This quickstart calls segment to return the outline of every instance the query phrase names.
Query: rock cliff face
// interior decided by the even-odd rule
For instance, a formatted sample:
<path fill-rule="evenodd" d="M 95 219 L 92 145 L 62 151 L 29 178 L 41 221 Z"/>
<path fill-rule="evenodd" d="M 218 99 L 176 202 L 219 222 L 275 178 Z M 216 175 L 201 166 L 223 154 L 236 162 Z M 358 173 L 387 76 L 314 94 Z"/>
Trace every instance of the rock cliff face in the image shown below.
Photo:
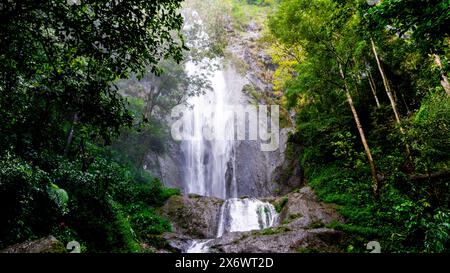
<path fill-rule="evenodd" d="M 237 184 L 239 196 L 262 197 L 272 196 L 287 193 L 293 189 L 301 186 L 302 182 L 300 169 L 297 163 L 293 159 L 287 158 L 286 153 L 289 145 L 288 140 L 288 135 L 290 130 L 285 128 L 280 131 L 280 146 L 278 150 L 270 152 L 264 152 L 260 150 L 261 141 L 245 141 L 239 142 L 236 152 L 236 164 L 237 168 L 236 173 Z"/>
<path fill-rule="evenodd" d="M 144 165 L 144 169 L 160 179 L 166 187 L 184 189 L 183 179 L 184 175 L 184 171 L 183 166 L 185 165 L 180 143 L 173 141 L 172 139 L 168 139 L 168 148 L 166 154 L 160 155 L 151 151 L 147 154 Z"/>
<path fill-rule="evenodd" d="M 240 253 L 285 253 L 309 251 L 328 252 L 337 252 L 341 251 L 336 247 L 342 241 L 343 233 L 324 227 L 334 221 L 344 221 L 331 205 L 319 202 L 311 188 L 305 187 L 300 190 L 282 197 L 267 198 L 263 200 L 274 204 L 280 212 L 277 226 L 265 230 L 257 231 L 228 233 L 219 238 L 215 238 L 218 224 L 218 215 L 222 201 L 214 198 L 202 197 L 172 197 L 163 208 L 164 213 L 174 224 L 174 233 L 164 235 L 173 251 L 183 252 L 187 249 L 194 239 L 202 238 L 211 239 L 207 244 L 211 252 Z"/>
<path fill-rule="evenodd" d="M 235 174 L 238 196 L 263 197 L 284 194 L 302 185 L 301 172 L 298 162 L 293 158 L 286 155 L 289 148 L 288 138 L 291 128 L 285 128 L 280 131 L 279 149 L 272 152 L 261 152 L 261 140 L 236 141 L 235 168 L 233 172 L 231 161 L 227 171 L 227 175 Z M 229 30 L 230 42 L 227 51 L 232 56 L 224 72 L 226 84 L 232 98 L 232 103 L 241 105 L 272 104 L 267 94 L 271 94 L 272 86 L 264 71 L 271 71 L 275 68 L 267 54 L 256 45 L 260 36 L 261 28 L 254 23 L 249 23 L 244 34 Z M 169 139 L 168 152 L 164 155 L 159 155 L 149 152 L 145 164 L 146 170 L 159 177 L 166 186 L 178 188 L 185 190 L 185 161 L 180 143 Z M 254 93 L 244 91 L 249 85 Z M 246 67 L 245 72 L 237 67 L 240 65 Z M 239 60 L 240 64 L 235 61 Z"/>
<path fill-rule="evenodd" d="M 262 197 L 275 195 L 286 192 L 301 185 L 301 176 L 298 175 L 299 169 L 290 168 L 292 164 L 286 156 L 286 151 L 288 147 L 288 137 L 290 130 L 288 127 L 280 130 L 279 141 L 279 149 L 271 152 L 265 152 L 261 151 L 261 141 L 242 141 L 237 144 L 236 153 L 236 176 L 239 196 Z M 241 71 L 246 81 L 246 85 L 242 88 L 243 98 L 241 104 L 245 105 L 260 104 L 270 105 L 271 103 L 269 96 L 272 92 L 273 87 L 268 76 L 275 68 L 269 55 L 264 52 L 257 42 L 261 35 L 262 28 L 252 21 L 246 27 L 245 32 L 229 31 L 229 37 L 230 41 L 227 50 L 231 55 L 235 65 L 243 66 L 245 71 Z M 287 182 L 291 177 L 296 177 L 288 183 Z M 286 185 L 290 185 L 286 189 Z"/>

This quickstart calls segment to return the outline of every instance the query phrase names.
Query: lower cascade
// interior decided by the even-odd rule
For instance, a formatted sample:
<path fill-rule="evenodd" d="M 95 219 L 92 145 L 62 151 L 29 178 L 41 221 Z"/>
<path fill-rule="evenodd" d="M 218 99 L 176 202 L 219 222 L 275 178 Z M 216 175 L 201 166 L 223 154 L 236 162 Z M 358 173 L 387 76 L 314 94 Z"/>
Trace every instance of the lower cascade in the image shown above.
<path fill-rule="evenodd" d="M 210 239 L 208 240 L 194 240 L 190 246 L 186 251 L 186 253 L 208 253 L 209 251 L 209 247 L 207 244 L 214 240 Z"/>
<path fill-rule="evenodd" d="M 228 200 L 222 205 L 217 237 L 221 237 L 224 233 L 235 232 L 239 232 L 264 229 L 275 226 L 277 215 L 275 208 L 272 204 L 255 199 L 243 199 L 233 198 Z"/>
<path fill-rule="evenodd" d="M 218 232 L 216 238 L 220 237 L 227 233 L 234 232 L 242 232 L 256 230 L 261 230 L 275 226 L 277 222 L 278 216 L 274 206 L 272 204 L 252 198 L 238 199 L 240 198 L 232 198 L 225 201 L 221 208 Z M 208 253 L 210 249 L 209 243 L 213 241 L 213 239 L 207 240 L 193 240 L 186 253 Z"/>

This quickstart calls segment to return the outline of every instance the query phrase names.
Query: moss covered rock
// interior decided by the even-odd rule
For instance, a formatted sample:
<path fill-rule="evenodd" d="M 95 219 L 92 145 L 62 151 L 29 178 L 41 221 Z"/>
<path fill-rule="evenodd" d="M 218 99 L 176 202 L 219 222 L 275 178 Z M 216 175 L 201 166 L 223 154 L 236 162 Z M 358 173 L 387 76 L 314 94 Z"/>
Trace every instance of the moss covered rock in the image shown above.
<path fill-rule="evenodd" d="M 39 239 L 34 241 L 30 241 L 14 245 L 0 251 L 0 253 L 67 253 L 65 246 L 53 236 L 47 236 L 49 237 Z"/>
<path fill-rule="evenodd" d="M 220 209 L 223 203 L 223 200 L 211 197 L 205 197 L 193 195 L 189 196 L 172 196 L 161 209 L 161 213 L 167 218 L 170 219 L 173 225 L 173 232 L 190 236 L 194 238 L 214 238 L 218 228 L 220 213 Z"/>

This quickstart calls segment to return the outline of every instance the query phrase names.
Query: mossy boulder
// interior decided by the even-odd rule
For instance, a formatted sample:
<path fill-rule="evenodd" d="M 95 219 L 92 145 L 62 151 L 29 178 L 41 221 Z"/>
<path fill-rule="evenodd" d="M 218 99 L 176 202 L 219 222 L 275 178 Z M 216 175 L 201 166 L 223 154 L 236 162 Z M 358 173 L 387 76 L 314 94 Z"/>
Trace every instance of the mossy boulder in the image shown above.
<path fill-rule="evenodd" d="M 47 236 L 49 237 L 39 239 L 34 241 L 30 241 L 14 245 L 0 251 L 0 253 L 67 253 L 65 246 L 53 236 Z"/>
<path fill-rule="evenodd" d="M 223 200 L 211 197 L 204 197 L 196 195 L 191 195 L 187 196 L 172 196 L 161 209 L 161 213 L 167 218 L 170 219 L 173 225 L 173 232 L 202 239 L 207 238 L 214 238 L 217 232 L 220 213 L 220 209 L 223 203 Z"/>

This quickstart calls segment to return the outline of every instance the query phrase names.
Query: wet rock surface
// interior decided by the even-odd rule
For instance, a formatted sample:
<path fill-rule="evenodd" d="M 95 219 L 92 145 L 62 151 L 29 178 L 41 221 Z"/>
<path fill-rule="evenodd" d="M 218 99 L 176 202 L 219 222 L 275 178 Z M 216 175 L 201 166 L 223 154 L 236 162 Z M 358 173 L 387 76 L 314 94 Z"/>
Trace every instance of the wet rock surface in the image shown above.
<path fill-rule="evenodd" d="M 174 252 L 183 252 L 191 245 L 193 239 L 203 238 L 212 238 L 207 244 L 211 252 L 238 253 L 281 253 L 304 252 L 340 252 L 338 246 L 343 238 L 343 233 L 324 227 L 334 221 L 343 221 L 342 217 L 338 214 L 333 206 L 318 201 L 316 196 L 310 187 L 305 187 L 297 191 L 282 197 L 271 197 L 261 200 L 273 204 L 280 209 L 278 223 L 275 227 L 257 231 L 240 232 L 228 233 L 219 238 L 215 238 L 215 233 L 211 232 L 217 227 L 218 219 L 213 216 L 213 212 L 203 205 L 211 202 L 220 208 L 221 202 L 214 198 L 201 197 L 200 200 L 195 201 L 196 198 L 180 197 L 171 200 L 167 203 L 178 203 L 179 205 L 166 204 L 166 208 L 175 208 L 176 213 L 165 214 L 178 226 L 182 224 L 187 225 L 191 228 L 175 228 L 175 232 L 164 235 Z M 194 215 L 201 215 L 200 221 L 192 217 Z M 180 208 L 183 204 L 187 204 L 187 208 Z M 201 237 L 197 236 L 198 232 L 205 235 Z M 190 211 L 190 214 L 185 214 L 184 211 Z M 209 223 L 212 227 L 207 227 Z"/>
<path fill-rule="evenodd" d="M 297 187 L 301 186 L 303 182 L 301 178 L 299 167 L 295 168 L 293 160 L 286 158 L 286 150 L 289 144 L 288 139 L 289 129 L 284 129 L 280 130 L 279 147 L 276 151 L 267 152 L 261 151 L 261 141 L 243 141 L 238 144 L 236 151 L 236 175 L 238 191 L 238 196 L 263 197 L 272 196 L 278 194 L 284 194 Z"/>

